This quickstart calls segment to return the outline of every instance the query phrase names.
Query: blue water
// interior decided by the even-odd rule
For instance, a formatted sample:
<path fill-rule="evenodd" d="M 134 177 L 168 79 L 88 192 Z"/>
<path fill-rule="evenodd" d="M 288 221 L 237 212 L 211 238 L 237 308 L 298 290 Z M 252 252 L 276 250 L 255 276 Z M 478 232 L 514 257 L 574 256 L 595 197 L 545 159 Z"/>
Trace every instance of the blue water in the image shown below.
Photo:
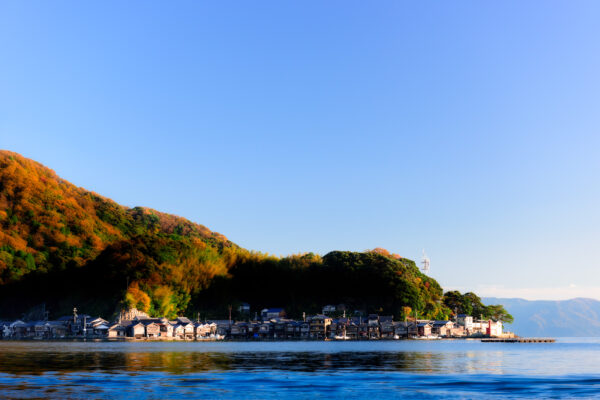
<path fill-rule="evenodd" d="M 600 398 L 600 339 L 565 339 L 552 343 L 484 343 L 469 340 L 437 341 L 303 342 L 218 342 L 163 343 L 149 342 L 126 343 L 86 342 L 0 342 L 0 398 L 72 398 L 119 399 L 216 398 L 392 398 L 459 398 L 474 399 L 497 398 Z"/>

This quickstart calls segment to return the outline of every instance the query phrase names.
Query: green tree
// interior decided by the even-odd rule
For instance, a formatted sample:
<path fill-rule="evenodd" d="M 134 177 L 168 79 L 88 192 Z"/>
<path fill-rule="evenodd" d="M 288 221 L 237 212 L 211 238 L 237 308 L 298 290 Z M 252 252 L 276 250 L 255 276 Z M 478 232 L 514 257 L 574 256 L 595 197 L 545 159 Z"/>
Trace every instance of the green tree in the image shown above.
<path fill-rule="evenodd" d="M 486 317 L 491 319 L 495 321 L 501 321 L 505 323 L 513 323 L 514 319 L 512 315 L 508 313 L 504 306 L 500 305 L 490 305 L 486 307 Z"/>

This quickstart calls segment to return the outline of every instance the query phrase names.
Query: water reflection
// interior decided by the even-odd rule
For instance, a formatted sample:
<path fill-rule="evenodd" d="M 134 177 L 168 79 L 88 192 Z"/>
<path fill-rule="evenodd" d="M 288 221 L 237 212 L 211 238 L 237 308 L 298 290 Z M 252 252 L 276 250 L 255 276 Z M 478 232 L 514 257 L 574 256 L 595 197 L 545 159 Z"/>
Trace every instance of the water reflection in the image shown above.
<path fill-rule="evenodd" d="M 178 374 L 214 371 L 243 371 L 280 370 L 311 373 L 315 372 L 348 371 L 403 371 L 423 373 L 435 372 L 465 358 L 462 354 L 422 352 L 402 352 L 392 353 L 388 352 L 358 353 L 353 352 L 327 353 L 293 352 L 226 353 L 204 352 L 110 352 L 103 351 L 76 352 L 5 352 L 0 354 L 0 372 L 19 374 L 38 374 L 49 371 L 66 372 L 89 371 L 157 371 Z"/>
<path fill-rule="evenodd" d="M 203 344 L 132 343 L 0 342 L 0 398 L 130 398 L 138 400 L 149 398 L 210 398 L 303 398 L 310 397 L 361 398 L 368 394 L 371 398 L 387 397 L 503 398 L 542 397 L 600 397 L 600 343 L 571 343 L 551 345 L 489 345 L 462 341 L 438 343 L 237 343 Z"/>

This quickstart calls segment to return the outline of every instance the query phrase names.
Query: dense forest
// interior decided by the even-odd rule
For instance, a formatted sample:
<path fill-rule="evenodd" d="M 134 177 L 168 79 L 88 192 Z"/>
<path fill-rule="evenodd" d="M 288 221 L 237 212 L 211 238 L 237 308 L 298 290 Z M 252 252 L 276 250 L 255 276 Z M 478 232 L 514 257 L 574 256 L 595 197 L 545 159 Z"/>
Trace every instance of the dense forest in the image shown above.
<path fill-rule="evenodd" d="M 316 313 L 326 304 L 344 304 L 350 312 L 393 314 L 397 318 L 411 316 L 445 319 L 459 308 L 454 292 L 444 295 L 440 286 L 435 280 L 421 273 L 414 262 L 381 249 L 359 252 L 334 251 L 322 256 L 311 253 L 280 257 L 249 251 L 234 244 L 224 236 L 183 218 L 141 207 L 127 208 L 97 194 L 75 186 L 57 176 L 52 170 L 12 152 L 0 150 L 0 317 L 35 316 L 36 310 L 47 309 L 52 317 L 68 314 L 75 305 L 83 313 L 111 317 L 124 307 L 135 307 L 152 315 L 222 317 L 242 302 L 248 302 L 254 311 L 266 307 L 285 307 L 290 316 L 297 317 L 304 313 Z M 492 309 L 484 309 L 481 315 L 491 315 Z"/>

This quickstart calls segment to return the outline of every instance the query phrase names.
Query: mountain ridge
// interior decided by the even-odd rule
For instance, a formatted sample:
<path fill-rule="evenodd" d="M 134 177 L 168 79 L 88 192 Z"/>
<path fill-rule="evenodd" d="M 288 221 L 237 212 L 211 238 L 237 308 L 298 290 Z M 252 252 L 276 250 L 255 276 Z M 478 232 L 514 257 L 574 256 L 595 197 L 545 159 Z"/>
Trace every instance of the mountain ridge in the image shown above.
<path fill-rule="evenodd" d="M 415 309 L 422 317 L 446 319 L 451 311 L 442 302 L 443 292 L 438 282 L 421 273 L 414 262 L 380 249 L 363 252 L 332 251 L 324 256 L 308 253 L 279 258 L 241 248 L 221 234 L 181 217 L 143 207 L 128 208 L 98 194 L 76 186 L 59 177 L 53 170 L 13 152 L 0 150 L 0 315 L 15 316 L 32 309 L 49 309 L 53 315 L 69 313 L 75 305 L 80 311 L 107 316 L 114 315 L 121 307 L 135 307 L 150 314 L 165 316 L 206 314 L 218 317 L 227 316 L 228 306 L 250 301 L 255 310 L 267 306 L 285 306 L 291 315 L 320 311 L 322 305 L 344 303 L 355 310 L 393 314 L 400 318 Z"/>
<path fill-rule="evenodd" d="M 585 298 L 581 297 L 565 300 L 528 300 L 516 298 L 483 297 L 483 302 L 500 302 L 514 316 L 515 322 L 507 327 L 522 336 L 546 336 L 569 337 L 595 337 L 600 336 L 600 301 L 592 298 Z"/>

